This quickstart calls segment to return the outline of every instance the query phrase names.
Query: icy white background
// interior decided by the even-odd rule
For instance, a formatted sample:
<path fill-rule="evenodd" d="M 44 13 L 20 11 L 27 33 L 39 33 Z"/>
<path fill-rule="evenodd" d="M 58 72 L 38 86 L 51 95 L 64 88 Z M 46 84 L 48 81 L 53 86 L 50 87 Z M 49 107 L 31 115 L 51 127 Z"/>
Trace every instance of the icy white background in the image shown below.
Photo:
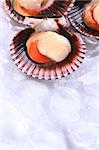
<path fill-rule="evenodd" d="M 87 51 L 86 58 L 84 62 L 78 70 L 74 73 L 66 78 L 60 80 L 50 81 L 42 81 L 31 79 L 21 72 L 13 63 L 10 56 L 9 49 L 9 45 L 12 38 L 15 33 L 24 28 L 16 23 L 10 20 L 3 9 L 3 0 L 0 3 L 0 150 L 99 150 L 99 42 L 94 41 L 94 42 L 89 39 L 87 41 Z"/>

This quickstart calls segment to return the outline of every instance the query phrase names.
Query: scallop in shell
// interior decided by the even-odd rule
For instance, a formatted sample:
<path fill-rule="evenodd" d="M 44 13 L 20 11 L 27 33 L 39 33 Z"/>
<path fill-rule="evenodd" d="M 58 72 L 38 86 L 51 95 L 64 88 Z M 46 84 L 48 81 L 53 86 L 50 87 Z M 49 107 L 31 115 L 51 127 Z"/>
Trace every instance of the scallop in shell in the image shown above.
<path fill-rule="evenodd" d="M 65 28 L 62 26 L 58 24 L 58 28 L 56 28 L 52 29 L 48 27 L 45 31 L 51 31 L 56 32 L 61 35 L 65 37 L 70 41 L 71 47 L 71 51 L 69 54 L 63 61 L 59 62 L 54 62 L 41 64 L 39 63 L 34 62 L 36 61 L 31 60 L 27 53 L 27 50 L 26 43 L 30 36 L 32 34 L 36 32 L 42 32 L 38 30 L 39 28 L 34 29 L 30 28 L 28 28 L 19 32 L 17 35 L 15 35 L 11 43 L 11 47 L 10 50 L 11 56 L 14 62 L 17 66 L 19 68 L 28 75 L 33 77 L 35 78 L 49 80 L 54 79 L 58 79 L 64 77 L 65 77 L 75 71 L 80 66 L 83 61 L 85 56 L 86 48 L 84 41 L 82 39 L 77 33 L 68 31 L 67 28 Z"/>
<path fill-rule="evenodd" d="M 83 2 L 83 1 L 79 3 L 80 2 L 76 2 L 74 6 L 69 13 L 68 16 L 70 22 L 75 29 L 84 35 L 85 35 L 92 38 L 99 39 L 99 31 L 93 30 L 87 26 L 85 24 L 83 20 L 83 13 L 85 10 L 87 6 L 94 4 L 99 3 L 99 0 L 88 0 L 90 1 Z"/>
<path fill-rule="evenodd" d="M 34 25 L 39 23 L 45 18 L 60 18 L 62 16 L 67 14 L 67 12 L 69 12 L 73 6 L 73 5 L 75 1 L 76 0 L 49 0 L 45 3 L 47 4 L 43 6 L 40 11 L 37 15 L 24 16 L 15 11 L 13 7 L 13 0 L 5 0 L 4 5 L 4 7 L 6 11 L 10 18 L 14 19 L 16 21 L 25 25 L 27 25 L 34 24 Z M 43 0 L 45 1 L 47 0 Z"/>

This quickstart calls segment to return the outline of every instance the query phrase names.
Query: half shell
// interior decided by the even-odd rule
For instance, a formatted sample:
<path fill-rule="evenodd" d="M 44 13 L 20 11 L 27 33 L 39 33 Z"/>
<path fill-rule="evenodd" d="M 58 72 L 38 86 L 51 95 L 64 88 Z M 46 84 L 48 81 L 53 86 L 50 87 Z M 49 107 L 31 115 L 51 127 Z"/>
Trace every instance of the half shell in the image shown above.
<path fill-rule="evenodd" d="M 53 3 L 47 8 L 41 11 L 39 15 L 31 17 L 25 17 L 21 15 L 14 11 L 12 3 L 12 0 L 5 0 L 4 5 L 4 7 L 7 13 L 11 19 L 13 19 L 18 22 L 25 25 L 36 24 L 42 21 L 42 19 L 47 18 L 60 18 L 62 16 L 67 14 L 71 9 L 72 8 L 75 1 L 76 0 L 53 0 Z"/>
<path fill-rule="evenodd" d="M 35 78 L 49 80 L 54 79 L 58 79 L 64 77 L 65 77 L 75 71 L 80 66 L 84 59 L 86 50 L 85 51 L 86 47 L 85 44 L 81 37 L 76 33 L 72 32 L 69 32 L 67 29 L 60 26 L 58 32 L 60 34 L 67 37 L 68 38 L 70 42 L 72 47 L 72 51 L 67 58 L 63 61 L 59 63 L 45 64 L 38 64 L 30 60 L 30 59 L 27 54 L 26 43 L 27 40 L 34 31 L 35 33 L 35 30 L 30 28 L 28 28 L 18 33 L 13 39 L 11 43 L 11 47 L 10 50 L 11 56 L 14 62 L 14 64 L 16 64 L 18 68 L 22 70 L 22 72 L 24 72 L 29 76 L 31 76 Z"/>
<path fill-rule="evenodd" d="M 84 35 L 85 35 L 92 38 L 99 39 L 99 32 L 91 29 L 87 27 L 84 23 L 82 15 L 83 15 L 84 7 L 85 9 L 84 5 L 85 3 L 84 2 L 78 3 L 80 2 L 76 2 L 74 6 L 70 12 L 69 11 L 68 17 L 70 22 L 75 29 Z M 91 1 L 93 4 L 93 0 Z"/>

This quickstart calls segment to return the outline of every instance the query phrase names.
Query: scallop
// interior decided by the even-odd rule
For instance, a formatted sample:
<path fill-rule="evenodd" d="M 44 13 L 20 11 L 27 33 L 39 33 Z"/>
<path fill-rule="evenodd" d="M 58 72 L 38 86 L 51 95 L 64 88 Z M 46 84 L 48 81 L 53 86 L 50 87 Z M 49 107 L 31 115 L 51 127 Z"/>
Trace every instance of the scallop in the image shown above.
<path fill-rule="evenodd" d="M 13 4 L 13 0 L 9 0 L 5 0 L 4 5 L 4 7 L 6 11 L 9 16 L 9 17 L 22 24 L 26 25 L 30 25 L 34 26 L 41 22 L 42 22 L 43 19 L 48 18 L 59 18 L 63 16 L 63 15 L 67 15 L 67 14 L 71 9 L 72 8 L 75 1 L 76 0 L 60 0 L 62 1 L 54 0 L 40 0 L 40 2 L 41 2 L 39 6 L 36 7 L 40 9 L 39 10 L 35 15 L 28 15 L 27 13 L 24 15 L 21 14 L 14 10 Z M 29 9 L 30 7 L 32 5 L 29 5 Z M 23 1 L 25 0 L 21 0 Z M 23 7 L 25 7 L 24 5 Z M 15 1 L 17 0 L 14 0 Z"/>
<path fill-rule="evenodd" d="M 72 9 L 71 10 L 68 14 L 68 18 L 70 22 L 75 29 L 82 34 L 92 38 L 99 39 L 99 31 L 97 31 L 93 30 L 86 26 L 83 20 L 83 13 L 86 7 L 93 4 L 98 3 L 99 3 L 99 0 L 90 0 L 85 2 L 83 1 L 79 3 L 77 0 L 76 2 Z"/>
<path fill-rule="evenodd" d="M 62 25 L 58 24 L 58 30 L 57 28 L 53 30 L 52 31 L 64 37 L 67 38 L 71 45 L 71 51 L 67 57 L 62 61 L 60 62 L 56 62 L 52 61 L 42 64 L 43 63 L 38 63 L 34 61 L 28 56 L 26 44 L 27 41 L 31 35 L 31 34 L 39 33 L 40 31 L 34 28 L 28 28 L 23 30 L 16 34 L 12 40 L 11 45 L 10 51 L 12 59 L 19 69 L 21 69 L 23 73 L 24 71 L 28 76 L 32 76 L 34 78 L 42 79 L 46 80 L 59 79 L 63 77 L 65 77 L 75 71 L 80 66 L 84 59 L 86 51 L 86 46 L 84 42 L 80 36 L 77 33 L 69 31 L 65 26 L 65 29 Z M 47 29 L 47 31 L 51 31 L 50 29 Z"/>

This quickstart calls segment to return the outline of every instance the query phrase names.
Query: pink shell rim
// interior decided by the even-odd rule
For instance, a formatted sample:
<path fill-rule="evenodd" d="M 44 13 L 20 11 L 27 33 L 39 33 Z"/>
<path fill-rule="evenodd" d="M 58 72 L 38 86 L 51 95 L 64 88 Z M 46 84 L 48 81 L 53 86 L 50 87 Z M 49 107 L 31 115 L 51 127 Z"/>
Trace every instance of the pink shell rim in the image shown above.
<path fill-rule="evenodd" d="M 14 57 L 15 55 L 14 54 L 16 53 L 15 46 L 13 42 L 13 39 L 12 41 L 10 45 L 10 51 L 11 57 L 15 65 L 23 72 L 29 76 L 30 76 L 37 79 L 42 80 L 46 80 L 61 79 L 62 77 L 66 77 L 70 74 L 77 70 L 79 68 L 83 61 L 85 57 L 86 49 L 86 45 L 82 38 L 80 37 L 78 33 L 73 32 L 74 35 L 76 36 L 80 43 L 79 50 L 75 50 L 79 52 L 76 56 L 71 63 L 67 63 L 60 67 L 60 66 L 57 67 L 53 69 L 54 68 L 48 69 L 47 67 L 45 68 L 41 67 L 37 67 L 39 66 L 35 64 L 35 65 L 31 63 L 28 69 L 26 71 L 26 67 L 28 64 L 27 62 L 24 67 L 24 64 L 22 67 L 22 63 L 25 63 L 21 61 L 23 60 L 21 60 L 20 62 L 15 62 L 17 61 Z M 12 38 L 14 39 L 18 34 L 19 32 Z M 30 61 L 29 59 L 28 62 Z M 31 73 L 32 71 L 32 75 Z"/>
<path fill-rule="evenodd" d="M 7 4 L 6 0 L 4 2 L 4 9 L 9 17 L 11 18 L 9 19 L 12 19 L 18 23 L 22 24 L 26 26 L 33 26 L 31 24 L 35 23 L 31 21 L 31 18 L 27 17 L 26 16 L 24 20 L 27 18 L 27 21 L 26 22 L 18 19 L 11 11 L 11 10 Z M 73 7 L 76 0 L 72 0 L 71 3 L 68 8 L 64 15 L 65 16 L 69 13 L 72 8 Z M 44 18 L 41 18 L 42 21 Z M 9 0 L 9 1 L 10 1 L 11 0 Z M 52 16 L 52 18 L 53 18 L 53 17 Z M 38 19 L 38 18 L 37 17 L 37 19 Z"/>
<path fill-rule="evenodd" d="M 88 37 L 93 38 L 99 40 L 99 36 L 98 36 L 88 33 L 87 32 L 82 30 L 78 27 L 77 26 L 76 22 L 75 24 L 73 18 L 70 13 L 69 15 L 68 13 L 68 18 L 72 26 L 80 33 Z M 86 28 L 88 29 L 87 26 Z M 72 7 L 72 9 L 73 9 L 73 8 Z"/>

